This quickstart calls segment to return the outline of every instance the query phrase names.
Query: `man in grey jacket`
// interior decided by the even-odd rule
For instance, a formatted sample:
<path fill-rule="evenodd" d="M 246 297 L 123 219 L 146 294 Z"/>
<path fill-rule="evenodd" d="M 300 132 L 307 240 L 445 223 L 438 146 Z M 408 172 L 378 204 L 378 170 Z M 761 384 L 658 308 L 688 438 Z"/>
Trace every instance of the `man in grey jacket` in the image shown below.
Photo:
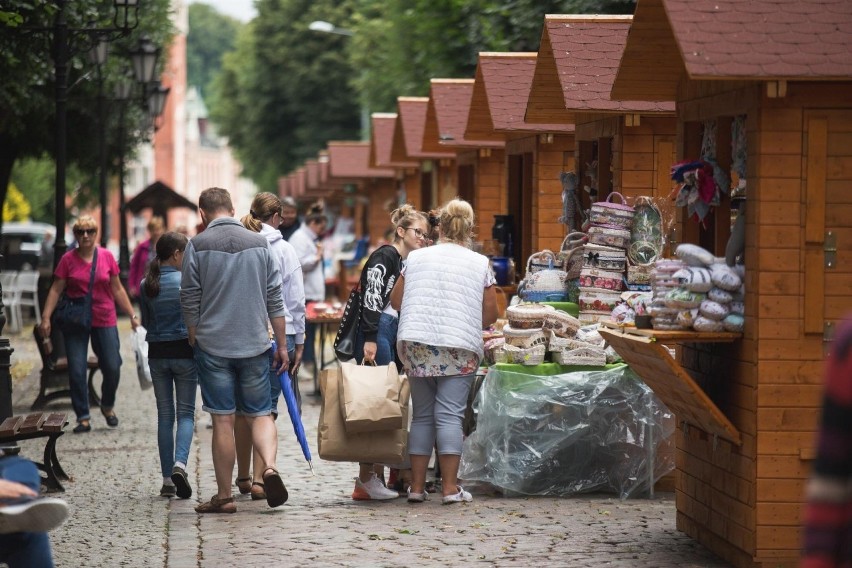
<path fill-rule="evenodd" d="M 281 292 L 279 269 L 264 237 L 246 229 L 233 217 L 234 211 L 229 192 L 220 188 L 208 188 L 199 197 L 200 213 L 205 230 L 192 239 L 186 248 L 182 268 L 181 305 L 190 343 L 194 348 L 203 401 L 203 409 L 211 414 L 213 422 L 212 454 L 218 492 L 211 500 L 196 507 L 198 513 L 236 513 L 231 483 L 235 461 L 234 425 L 236 412 L 245 416 L 250 423 L 253 444 L 261 456 L 266 497 L 269 506 L 276 507 L 287 501 L 287 491 L 276 468 L 277 434 L 271 414 L 271 400 L 268 376 L 270 348 L 267 317 L 271 323 L 278 347 L 273 364 L 279 373 L 288 368 L 284 305 Z"/>

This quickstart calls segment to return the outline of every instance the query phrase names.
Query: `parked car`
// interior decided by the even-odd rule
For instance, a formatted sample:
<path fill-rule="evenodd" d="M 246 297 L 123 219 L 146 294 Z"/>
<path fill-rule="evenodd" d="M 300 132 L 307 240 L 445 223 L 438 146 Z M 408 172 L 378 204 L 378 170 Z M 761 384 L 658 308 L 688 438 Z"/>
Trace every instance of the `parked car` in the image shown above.
<path fill-rule="evenodd" d="M 0 250 L 1 257 L 0 266 L 4 271 L 8 270 L 13 271 L 38 269 L 43 275 L 50 276 L 52 271 L 53 257 L 53 245 L 56 233 L 55 226 L 46 223 L 34 222 L 23 223 L 11 222 L 2 225 L 2 243 Z"/>

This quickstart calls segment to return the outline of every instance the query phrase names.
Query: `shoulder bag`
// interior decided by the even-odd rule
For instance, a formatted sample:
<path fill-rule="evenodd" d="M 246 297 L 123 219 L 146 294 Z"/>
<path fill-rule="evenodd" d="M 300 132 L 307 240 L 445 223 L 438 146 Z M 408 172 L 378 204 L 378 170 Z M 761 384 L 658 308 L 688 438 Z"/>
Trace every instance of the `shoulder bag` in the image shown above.
<path fill-rule="evenodd" d="M 88 332 L 92 325 L 92 295 L 97 263 L 97 248 L 95 248 L 90 273 L 88 288 L 86 295 L 79 298 L 70 298 L 64 290 L 53 314 L 55 323 L 63 333 L 75 333 Z"/>
<path fill-rule="evenodd" d="M 334 351 L 340 361 L 347 361 L 355 358 L 355 347 L 362 310 L 362 294 L 359 283 L 351 291 L 345 307 L 334 343 Z"/>

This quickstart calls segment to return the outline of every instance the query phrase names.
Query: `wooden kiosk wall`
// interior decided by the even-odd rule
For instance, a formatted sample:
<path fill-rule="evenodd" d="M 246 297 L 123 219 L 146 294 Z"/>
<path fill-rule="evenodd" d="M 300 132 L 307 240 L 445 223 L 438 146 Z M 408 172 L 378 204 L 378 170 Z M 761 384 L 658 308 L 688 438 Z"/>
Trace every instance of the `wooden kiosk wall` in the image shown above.
<path fill-rule="evenodd" d="M 680 361 L 741 433 L 742 447 L 709 435 L 696 427 L 679 428 L 677 439 L 677 527 L 737 566 L 796 566 L 801 543 L 800 516 L 806 481 L 813 458 L 823 379 L 823 326 L 852 309 L 852 205 L 852 83 L 789 83 L 785 97 L 768 98 L 765 84 L 690 82 L 678 98 L 680 158 L 695 158 L 695 141 L 689 138 L 691 123 L 746 114 L 747 141 L 746 323 L 743 340 L 730 344 L 682 344 Z M 825 231 L 832 231 L 837 237 L 837 261 L 832 269 L 824 266 Z"/>
<path fill-rule="evenodd" d="M 504 179 L 505 169 L 505 153 L 504 149 L 488 148 L 458 151 L 457 158 L 459 173 L 459 196 L 469 200 L 473 206 L 476 221 L 475 234 L 475 240 L 481 241 L 491 239 L 491 229 L 494 223 L 494 216 L 500 214 L 506 214 L 508 210 Z M 462 181 L 462 171 L 467 168 L 472 168 L 472 179 L 468 181 L 473 185 L 469 190 L 470 196 Z"/>

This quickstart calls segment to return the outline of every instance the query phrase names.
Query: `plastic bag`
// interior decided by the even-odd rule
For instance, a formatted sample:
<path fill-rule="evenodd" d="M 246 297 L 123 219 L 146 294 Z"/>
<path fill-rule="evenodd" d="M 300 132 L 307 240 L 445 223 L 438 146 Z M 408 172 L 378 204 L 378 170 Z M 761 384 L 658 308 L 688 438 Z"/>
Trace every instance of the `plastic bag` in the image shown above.
<path fill-rule="evenodd" d="M 674 416 L 627 365 L 614 365 L 598 371 L 582 370 L 555 375 L 534 375 L 505 370 L 496 365 L 491 367 L 473 404 L 477 416 L 475 428 L 464 443 L 459 475 L 466 482 L 484 482 L 509 494 L 563 496 L 595 491 L 610 491 L 624 498 L 647 492 L 650 484 L 674 469 Z"/>
<path fill-rule="evenodd" d="M 131 332 L 130 341 L 134 351 L 136 362 L 136 366 L 139 383 L 142 390 L 146 390 L 152 388 L 153 384 L 150 369 L 148 363 L 148 344 L 146 340 L 147 330 L 140 325 L 136 330 Z"/>

